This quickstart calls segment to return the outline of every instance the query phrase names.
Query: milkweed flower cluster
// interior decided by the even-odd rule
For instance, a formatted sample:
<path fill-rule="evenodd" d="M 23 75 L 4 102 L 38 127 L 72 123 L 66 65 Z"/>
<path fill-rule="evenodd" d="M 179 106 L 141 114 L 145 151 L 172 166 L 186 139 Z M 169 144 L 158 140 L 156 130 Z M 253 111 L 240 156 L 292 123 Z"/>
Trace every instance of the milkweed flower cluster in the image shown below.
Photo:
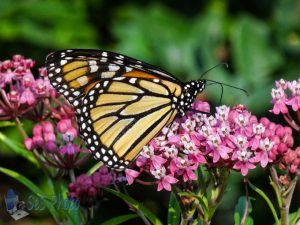
<path fill-rule="evenodd" d="M 101 168 L 90 176 L 86 175 L 87 174 L 82 174 L 76 178 L 76 181 L 68 185 L 68 197 L 72 199 L 78 199 L 80 203 L 80 205 L 86 207 L 90 207 L 98 203 L 102 196 L 101 188 L 109 186 L 112 183 L 113 179 L 112 175 L 109 171 L 107 167 L 103 166 Z"/>
<path fill-rule="evenodd" d="M 290 82 L 283 79 L 279 79 L 281 80 L 275 82 L 275 88 L 272 89 L 272 99 L 273 107 L 271 111 L 272 112 L 277 115 L 281 113 L 284 114 L 288 113 L 288 106 L 291 106 L 292 110 L 296 112 L 299 111 L 300 107 L 300 79 L 296 80 Z"/>
<path fill-rule="evenodd" d="M 36 123 L 32 131 L 33 136 L 29 139 L 24 129 L 22 133 L 25 139 L 24 142 L 25 148 L 31 151 L 37 150 L 39 159 L 46 165 L 62 169 L 71 169 L 80 165 L 89 157 L 89 151 L 85 150 L 80 142 L 77 129 L 74 110 L 63 98 L 59 100 L 59 95 L 51 85 L 47 76 L 47 72 L 46 68 L 40 68 L 36 77 L 32 72 L 35 62 L 31 59 L 26 59 L 20 55 L 16 55 L 10 60 L 0 61 L 0 120 L 7 120 L 11 119 L 16 120 L 20 129 L 22 129 L 20 122 L 18 122 L 18 118 L 26 118 Z M 83 157 L 78 156 L 83 153 Z"/>
<path fill-rule="evenodd" d="M 34 126 L 33 131 L 33 137 L 25 139 L 24 144 L 27 149 L 30 150 L 37 149 L 41 154 L 41 158 L 46 165 L 58 168 L 65 169 L 72 169 L 81 165 L 86 161 L 89 156 L 89 151 L 84 149 L 82 144 L 76 144 L 81 142 L 78 136 L 77 127 L 72 124 L 75 124 L 74 118 L 64 118 L 54 122 L 54 124 L 49 121 L 43 122 Z M 79 155 L 83 152 L 84 157 L 80 158 Z"/>
<path fill-rule="evenodd" d="M 158 192 L 163 189 L 170 191 L 171 185 L 176 183 L 192 181 L 197 179 L 196 170 L 201 164 L 209 168 L 226 167 L 240 172 L 245 177 L 249 170 L 255 168 L 259 163 L 262 167 L 266 167 L 269 163 L 273 163 L 289 149 L 293 144 L 292 129 L 270 122 L 266 117 L 258 120 L 257 117 L 248 112 L 244 106 L 240 105 L 230 108 L 224 105 L 216 108 L 216 112 L 213 116 L 195 112 L 188 112 L 186 116 L 176 120 L 169 128 L 164 128 L 161 134 L 152 140 L 149 145 L 145 146 L 142 152 L 135 162 L 132 168 L 126 170 L 126 176 L 129 184 L 132 184 L 135 180 L 139 181 L 138 177 L 143 173 L 149 174 L 156 180 Z M 210 113 L 210 107 L 208 103 L 199 101 L 194 103 L 193 110 Z"/>
<path fill-rule="evenodd" d="M 16 55 L 10 60 L 0 61 L 0 120 L 5 120 L 14 119 L 20 116 L 32 111 L 40 101 L 42 101 L 46 98 L 53 98 L 57 95 L 55 89 L 51 86 L 47 76 L 47 72 L 45 68 L 39 69 L 39 77 L 37 78 L 34 77 L 31 70 L 35 63 L 32 59 L 26 59 L 20 55 Z"/>
<path fill-rule="evenodd" d="M 291 81 L 287 81 L 283 79 L 279 79 L 281 80 L 275 82 L 275 88 L 272 89 L 272 101 L 273 107 L 270 111 L 276 115 L 282 114 L 285 120 L 289 125 L 293 129 L 298 132 L 300 131 L 300 79 Z M 298 175 L 300 174 L 300 148 L 298 147 L 294 150 L 290 148 L 282 158 L 279 164 L 279 169 L 285 170 L 291 174 Z"/>

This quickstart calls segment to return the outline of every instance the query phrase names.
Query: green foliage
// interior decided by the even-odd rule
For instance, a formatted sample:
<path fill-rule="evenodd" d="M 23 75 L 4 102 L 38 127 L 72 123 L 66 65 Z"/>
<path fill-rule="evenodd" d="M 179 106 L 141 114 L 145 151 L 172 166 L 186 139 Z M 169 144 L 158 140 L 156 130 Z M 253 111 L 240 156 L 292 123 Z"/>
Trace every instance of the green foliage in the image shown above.
<path fill-rule="evenodd" d="M 127 215 L 123 215 L 116 217 L 113 218 L 106 221 L 100 224 L 103 225 L 116 225 L 121 224 L 127 221 L 138 217 L 137 215 L 133 214 L 129 214 Z"/>
<path fill-rule="evenodd" d="M 176 225 L 180 224 L 180 208 L 175 196 L 173 192 L 170 195 L 169 203 L 168 208 L 168 225 Z"/>
<path fill-rule="evenodd" d="M 21 156 L 27 160 L 31 162 L 37 166 L 38 165 L 36 161 L 36 160 L 31 153 L 29 154 L 28 154 L 29 152 L 25 149 L 21 143 L 16 143 L 16 141 L 10 138 L 4 134 L 5 133 L 0 132 L 0 143 L 2 143 L 6 145 L 9 149 L 13 151 L 17 154 Z"/>
<path fill-rule="evenodd" d="M 240 225 L 244 216 L 244 212 L 245 213 L 247 199 L 246 196 L 241 196 L 238 201 L 238 202 L 235 207 L 234 218 L 235 225 Z M 245 219 L 243 224 L 246 225 L 253 225 L 254 223 L 252 218 L 250 215 L 251 211 L 252 213 L 252 207 L 251 202 L 252 201 L 248 200 L 248 210 L 246 215 L 246 219 Z"/>
<path fill-rule="evenodd" d="M 273 215 L 274 219 L 276 223 L 276 225 L 280 225 L 280 222 L 278 217 L 274 206 L 269 197 L 260 189 L 254 185 L 249 181 L 248 180 L 249 185 L 253 191 L 254 190 L 256 192 L 265 200 L 269 207 Z"/>
<path fill-rule="evenodd" d="M 30 1 L 4 0 L 0 2 L 0 16 L 1 20 L 0 29 L 0 39 L 8 41 L 24 41 L 32 45 L 47 48 L 59 49 L 62 48 L 73 48 L 96 47 L 96 41 L 97 35 L 94 28 L 88 21 L 86 9 L 86 6 L 83 1 L 77 1 L 69 2 L 59 1 L 59 2 L 48 0 L 42 1 L 36 0 Z"/>
<path fill-rule="evenodd" d="M 162 225 L 162 222 L 148 209 L 141 203 L 140 203 L 134 199 L 129 196 L 117 191 L 108 188 L 104 188 L 106 191 L 122 199 L 123 200 L 133 208 L 133 209 L 138 211 L 137 214 L 143 215 L 149 219 L 154 225 Z"/>

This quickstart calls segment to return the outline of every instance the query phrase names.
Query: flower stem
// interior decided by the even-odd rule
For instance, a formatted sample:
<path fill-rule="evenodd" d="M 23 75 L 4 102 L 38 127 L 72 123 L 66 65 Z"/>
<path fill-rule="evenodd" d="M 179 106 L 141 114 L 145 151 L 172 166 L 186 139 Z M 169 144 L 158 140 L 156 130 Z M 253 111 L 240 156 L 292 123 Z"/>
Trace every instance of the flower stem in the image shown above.
<path fill-rule="evenodd" d="M 289 211 L 292 198 L 297 182 L 298 177 L 296 176 L 290 181 L 287 187 L 286 186 L 282 186 L 279 180 L 276 169 L 272 166 L 270 169 L 271 175 L 271 184 L 274 189 L 275 193 L 276 193 L 278 205 L 280 209 L 280 224 L 283 225 L 289 225 Z"/>
<path fill-rule="evenodd" d="M 182 216 L 181 217 L 181 221 L 180 225 L 187 225 L 188 223 L 190 221 Z"/>
<path fill-rule="evenodd" d="M 76 181 L 75 174 L 73 169 L 70 169 L 69 172 L 69 174 L 71 182 L 75 183 L 74 182 Z"/>
<path fill-rule="evenodd" d="M 243 217 L 241 221 L 241 225 L 244 225 L 246 221 L 249 207 L 249 198 L 248 185 L 248 181 L 246 177 L 244 179 L 245 186 L 246 200 L 244 213 Z"/>
<path fill-rule="evenodd" d="M 293 119 L 289 113 L 285 114 L 283 114 L 283 116 L 286 122 L 293 128 L 297 131 L 300 131 L 300 127 L 299 126 Z"/>

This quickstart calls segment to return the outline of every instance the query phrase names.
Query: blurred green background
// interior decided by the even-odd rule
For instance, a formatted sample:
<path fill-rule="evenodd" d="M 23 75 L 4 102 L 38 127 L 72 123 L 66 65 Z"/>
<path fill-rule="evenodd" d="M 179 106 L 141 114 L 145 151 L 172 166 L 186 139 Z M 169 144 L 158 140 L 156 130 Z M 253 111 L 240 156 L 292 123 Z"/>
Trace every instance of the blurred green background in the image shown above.
<path fill-rule="evenodd" d="M 204 71 L 222 62 L 230 64 L 228 69 L 220 67 L 213 70 L 206 75 L 207 78 L 246 89 L 250 93 L 249 98 L 236 89 L 225 88 L 222 103 L 230 105 L 242 103 L 258 116 L 270 116 L 268 111 L 271 107 L 270 91 L 276 79 L 283 78 L 291 80 L 300 76 L 300 1 L 249 0 L 245 1 L 232 0 L 198 1 L 122 0 L 107 1 L 95 0 L 86 1 L 82 0 L 67 1 L 53 0 L 0 0 L 0 60 L 9 59 L 15 54 L 20 54 L 37 61 L 37 66 L 42 67 L 47 54 L 53 51 L 70 48 L 91 48 L 115 51 L 150 63 L 170 72 L 183 81 L 199 78 Z M 241 175 L 233 174 L 227 196 L 216 215 L 213 224 L 233 224 L 233 212 L 238 196 L 244 193 Z M 168 193 L 158 193 L 152 188 L 146 188 L 136 184 L 128 188 L 135 198 L 142 201 L 166 222 Z M 20 171 L 38 184 L 46 186 L 40 171 L 34 170 L 29 163 L 9 152 L 0 150 L 0 165 Z M 273 220 L 266 204 L 256 194 L 250 193 L 255 197 L 253 215 L 257 224 L 272 224 Z M 114 215 L 127 209 L 115 199 L 105 203 L 98 215 Z M 215 85 L 207 88 L 203 97 L 217 104 L 221 94 L 221 86 Z M 250 175 L 254 182 L 264 188 L 269 188 L 267 173 L 257 170 Z M 46 213 L 38 214 L 24 220 L 22 224 L 45 221 L 45 224 L 54 224 Z M 0 175 L 0 192 L 14 185 L 21 190 L 22 186 L 9 178 Z M 0 216 L 4 216 L 4 206 L 0 205 Z M 279 117 L 272 117 L 279 123 Z M 8 224 L 18 224 L 8 220 Z M 299 187 L 295 196 L 300 194 Z M 299 200 L 292 205 L 299 205 Z"/>

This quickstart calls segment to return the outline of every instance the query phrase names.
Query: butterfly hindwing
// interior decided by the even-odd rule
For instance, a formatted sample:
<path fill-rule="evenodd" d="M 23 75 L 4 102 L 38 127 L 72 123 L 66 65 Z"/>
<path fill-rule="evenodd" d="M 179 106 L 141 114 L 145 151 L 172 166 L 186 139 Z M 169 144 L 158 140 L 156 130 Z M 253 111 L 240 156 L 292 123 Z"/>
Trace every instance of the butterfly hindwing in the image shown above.
<path fill-rule="evenodd" d="M 109 166 L 121 169 L 127 166 L 138 154 L 143 147 L 156 135 L 160 132 L 162 128 L 172 122 L 177 112 L 176 107 L 171 97 L 171 90 L 167 87 L 150 79 L 140 79 L 125 77 L 121 77 L 99 83 L 95 85 L 84 98 L 82 111 L 78 118 L 80 125 L 80 130 L 81 134 L 86 141 L 87 146 L 94 154 L 96 158 L 102 160 Z"/>

